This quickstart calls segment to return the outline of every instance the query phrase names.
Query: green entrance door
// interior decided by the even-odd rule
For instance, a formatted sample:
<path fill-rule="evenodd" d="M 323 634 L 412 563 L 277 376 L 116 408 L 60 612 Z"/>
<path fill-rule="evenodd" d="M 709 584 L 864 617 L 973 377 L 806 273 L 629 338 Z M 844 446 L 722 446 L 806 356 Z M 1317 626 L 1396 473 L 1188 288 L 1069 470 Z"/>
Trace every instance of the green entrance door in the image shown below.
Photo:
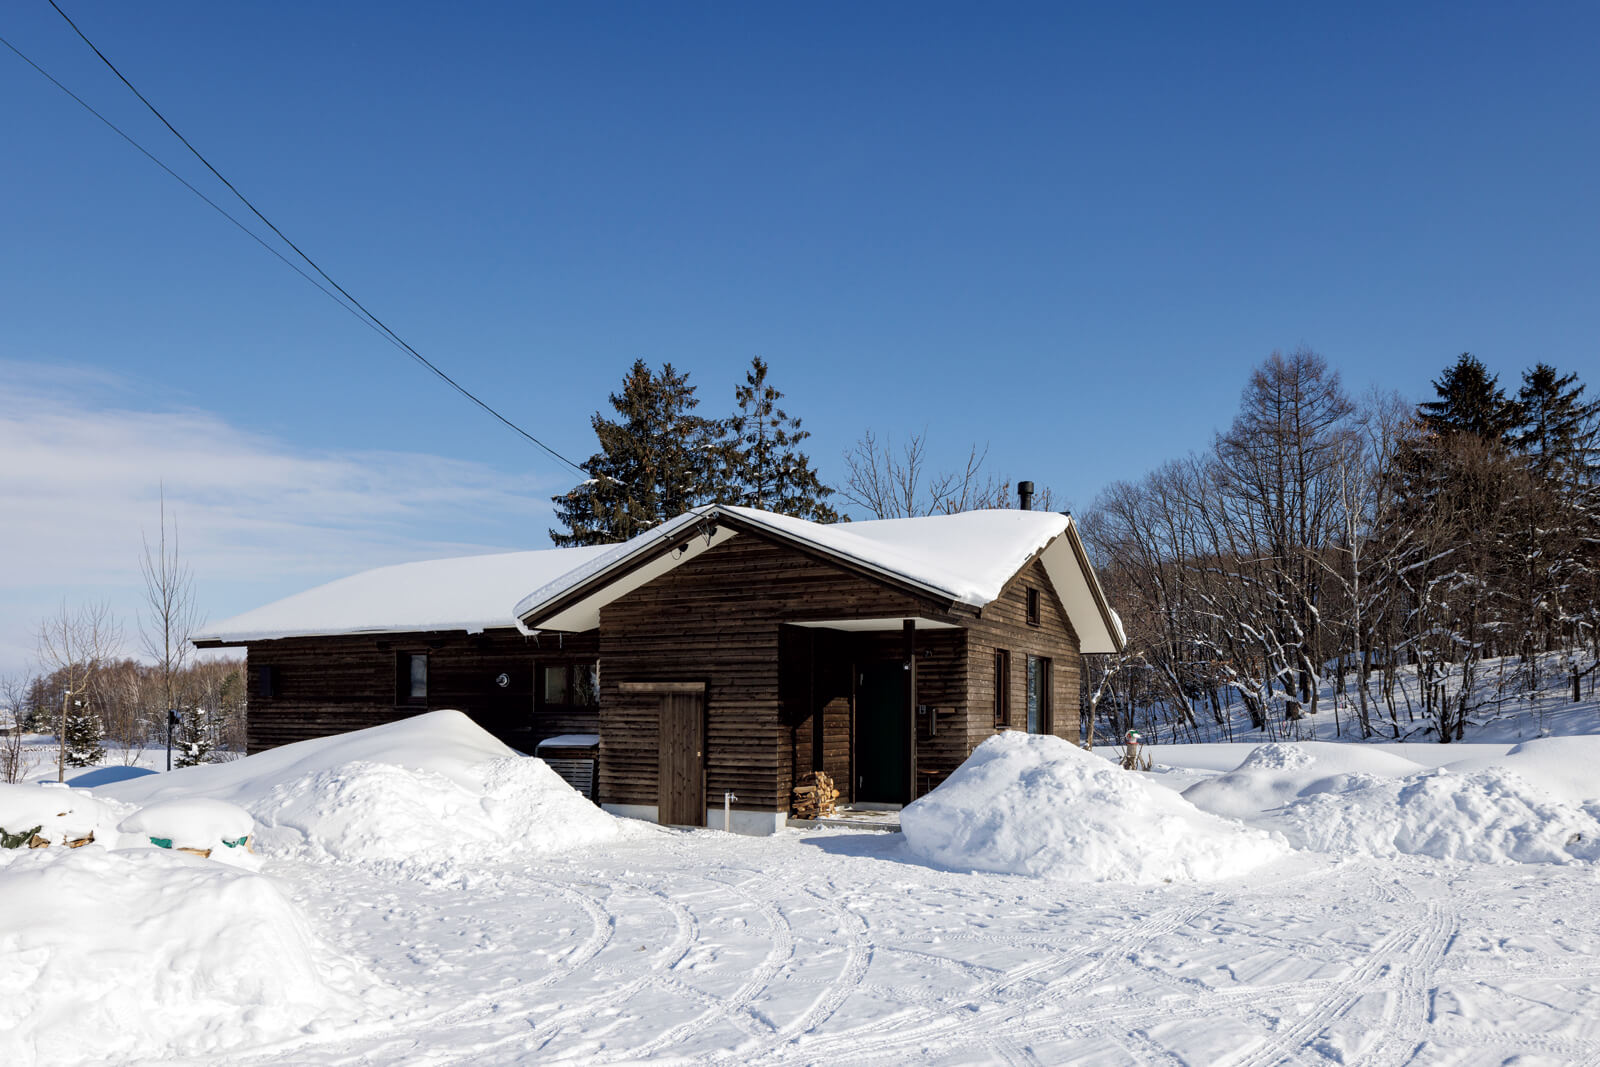
<path fill-rule="evenodd" d="M 869 664 L 861 669 L 856 696 L 855 725 L 855 767 L 858 780 L 855 800 L 863 802 L 904 804 L 909 798 L 909 748 L 908 717 L 905 706 L 905 669 L 899 662 Z"/>

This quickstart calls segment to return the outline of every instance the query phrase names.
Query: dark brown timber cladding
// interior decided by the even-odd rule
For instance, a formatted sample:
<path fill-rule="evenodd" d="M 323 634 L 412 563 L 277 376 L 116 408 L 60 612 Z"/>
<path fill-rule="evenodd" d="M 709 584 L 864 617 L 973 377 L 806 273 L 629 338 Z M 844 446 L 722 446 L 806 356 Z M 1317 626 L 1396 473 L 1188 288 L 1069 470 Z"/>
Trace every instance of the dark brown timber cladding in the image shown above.
<path fill-rule="evenodd" d="M 250 643 L 246 648 L 249 684 L 248 750 L 252 753 L 283 744 L 386 723 L 431 710 L 451 708 L 465 712 L 490 733 L 529 754 L 541 739 L 564 733 L 598 733 L 598 713 L 534 714 L 535 664 L 594 660 L 599 646 L 594 634 L 528 637 L 509 629 L 470 635 L 460 632 L 291 638 Z M 404 651 L 428 655 L 427 700 L 413 705 L 402 701 L 397 690 L 397 656 Z M 261 696 L 259 667 L 274 667 L 272 698 Z M 504 672 L 510 684 L 501 688 L 495 681 Z"/>
<path fill-rule="evenodd" d="M 1079 739 L 1080 642 L 1041 562 L 1035 559 L 1008 584 L 1001 596 L 982 609 L 980 618 L 969 623 L 967 699 L 971 712 L 968 719 L 969 743 L 974 748 L 997 730 L 994 723 L 994 652 L 997 648 L 1010 650 L 1010 729 L 1027 729 L 1026 679 L 1028 654 L 1052 659 L 1051 713 L 1047 732 L 1075 742 Z M 1041 618 L 1038 626 L 1027 623 L 1027 591 L 1030 587 L 1040 591 Z"/>
<path fill-rule="evenodd" d="M 707 688 L 707 804 L 720 807 L 724 791 L 737 794 L 736 808 L 787 811 L 798 749 L 793 730 L 799 711 L 785 713 L 780 694 L 780 623 L 807 619 L 868 618 L 937 613 L 943 605 L 902 592 L 746 532 L 603 607 L 601 614 L 601 798 L 608 803 L 656 805 L 659 701 L 647 695 L 621 693 L 618 683 L 676 680 L 705 681 Z"/>

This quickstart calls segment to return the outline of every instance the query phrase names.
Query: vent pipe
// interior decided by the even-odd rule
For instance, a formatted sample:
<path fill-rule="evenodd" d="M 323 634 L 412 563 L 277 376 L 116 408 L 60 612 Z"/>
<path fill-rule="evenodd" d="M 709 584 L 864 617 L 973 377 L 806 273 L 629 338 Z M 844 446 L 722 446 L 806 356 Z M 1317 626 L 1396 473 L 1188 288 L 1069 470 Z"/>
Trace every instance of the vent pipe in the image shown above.
<path fill-rule="evenodd" d="M 1017 488 L 1019 499 L 1019 505 L 1022 510 L 1031 510 L 1034 485 L 1032 481 L 1021 481 L 1017 483 Z"/>

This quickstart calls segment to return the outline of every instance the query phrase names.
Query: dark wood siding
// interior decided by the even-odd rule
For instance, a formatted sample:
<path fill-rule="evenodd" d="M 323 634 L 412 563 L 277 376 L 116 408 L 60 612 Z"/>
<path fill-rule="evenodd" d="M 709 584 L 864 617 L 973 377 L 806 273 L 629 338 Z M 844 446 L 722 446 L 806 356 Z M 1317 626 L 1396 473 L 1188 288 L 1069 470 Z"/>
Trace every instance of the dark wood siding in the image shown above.
<path fill-rule="evenodd" d="M 430 710 L 449 708 L 464 711 L 489 732 L 522 751 L 531 752 L 540 740 L 562 733 L 598 733 L 598 712 L 536 717 L 532 709 L 535 661 L 594 660 L 599 644 L 594 634 L 528 638 L 509 628 L 472 635 L 456 632 L 294 638 L 250 643 L 247 647 L 249 689 L 248 748 L 251 753 L 283 744 L 391 722 Z M 428 654 L 428 696 L 425 704 L 405 704 L 397 690 L 397 656 L 404 651 Z M 273 695 L 260 694 L 258 666 L 273 667 Z M 511 683 L 503 688 L 494 683 L 500 673 L 508 674 Z"/>
<path fill-rule="evenodd" d="M 970 750 L 999 729 L 994 723 L 995 649 L 1006 649 L 1010 652 L 1009 723 L 1011 729 L 1026 729 L 1026 655 L 1051 658 L 1051 734 L 1076 742 L 1079 737 L 1080 642 L 1042 564 L 1036 559 L 1023 569 L 969 626 L 967 700 L 974 713 L 968 717 Z M 1028 589 L 1039 590 L 1040 622 L 1036 625 L 1028 624 Z"/>
<path fill-rule="evenodd" d="M 648 697 L 620 692 L 621 681 L 700 680 L 707 684 L 707 802 L 716 807 L 727 790 L 739 796 L 738 808 L 787 811 L 797 758 L 793 702 L 787 718 L 780 692 L 783 623 L 802 619 L 867 618 L 938 612 L 941 606 L 848 572 L 750 533 L 744 533 L 604 607 L 601 613 L 601 796 L 608 803 L 654 805 L 657 801 L 657 704 Z"/>

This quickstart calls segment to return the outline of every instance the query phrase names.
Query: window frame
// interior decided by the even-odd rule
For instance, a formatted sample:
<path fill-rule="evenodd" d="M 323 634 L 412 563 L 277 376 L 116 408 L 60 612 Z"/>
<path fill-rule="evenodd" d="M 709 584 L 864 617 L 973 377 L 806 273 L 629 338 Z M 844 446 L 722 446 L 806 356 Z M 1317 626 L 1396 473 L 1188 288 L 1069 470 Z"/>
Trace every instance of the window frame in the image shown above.
<path fill-rule="evenodd" d="M 1008 649 L 996 648 L 994 652 L 994 712 L 996 729 L 1005 729 L 1010 727 L 1010 653 Z"/>
<path fill-rule="evenodd" d="M 1029 585 L 1026 589 L 1025 602 L 1025 612 L 1027 625 L 1036 627 L 1042 625 L 1042 598 L 1040 590 Z"/>
<path fill-rule="evenodd" d="M 424 707 L 428 705 L 431 675 L 428 651 L 401 650 L 396 652 L 395 671 L 395 702 L 397 706 Z M 422 663 L 421 695 L 416 692 L 414 664 L 419 658 Z"/>
<path fill-rule="evenodd" d="M 535 661 L 534 680 L 534 711 L 536 715 L 555 714 L 581 714 L 598 712 L 600 699 L 599 680 L 599 663 L 596 659 L 547 659 Z M 546 699 L 545 671 L 558 667 L 563 669 L 565 678 L 564 686 L 567 697 L 566 702 L 552 703 Z M 589 667 L 593 672 L 594 684 L 592 689 L 594 700 L 593 704 L 575 704 L 571 699 L 577 689 L 574 684 L 578 670 Z"/>
<path fill-rule="evenodd" d="M 1027 732 L 1040 735 L 1053 735 L 1053 662 L 1051 657 L 1028 654 L 1025 669 L 1025 706 L 1036 699 L 1038 711 L 1038 730 L 1032 721 L 1027 722 Z M 1037 694 L 1032 685 L 1037 678 Z"/>

